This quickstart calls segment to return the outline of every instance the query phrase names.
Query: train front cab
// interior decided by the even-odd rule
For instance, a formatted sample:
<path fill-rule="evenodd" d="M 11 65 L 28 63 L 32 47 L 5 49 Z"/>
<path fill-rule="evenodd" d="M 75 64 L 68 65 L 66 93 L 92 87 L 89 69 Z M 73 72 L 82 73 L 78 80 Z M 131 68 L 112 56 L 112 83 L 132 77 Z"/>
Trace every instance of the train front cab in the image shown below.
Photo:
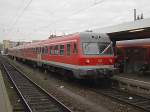
<path fill-rule="evenodd" d="M 78 73 L 74 73 L 79 75 L 76 77 L 85 78 L 109 78 L 113 76 L 114 66 L 114 55 L 112 45 L 112 43 L 109 38 L 106 34 L 92 33 L 81 33 L 80 36 L 80 48 L 79 65 L 80 65 L 78 69 Z"/>

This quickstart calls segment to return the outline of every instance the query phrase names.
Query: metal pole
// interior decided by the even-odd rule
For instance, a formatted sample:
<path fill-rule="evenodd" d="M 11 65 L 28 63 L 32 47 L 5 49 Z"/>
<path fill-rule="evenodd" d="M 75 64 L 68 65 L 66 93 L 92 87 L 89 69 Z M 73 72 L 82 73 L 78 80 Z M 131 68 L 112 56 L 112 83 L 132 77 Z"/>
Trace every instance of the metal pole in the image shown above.
<path fill-rule="evenodd" d="M 138 20 L 136 18 L 136 9 L 134 9 L 134 21 Z"/>

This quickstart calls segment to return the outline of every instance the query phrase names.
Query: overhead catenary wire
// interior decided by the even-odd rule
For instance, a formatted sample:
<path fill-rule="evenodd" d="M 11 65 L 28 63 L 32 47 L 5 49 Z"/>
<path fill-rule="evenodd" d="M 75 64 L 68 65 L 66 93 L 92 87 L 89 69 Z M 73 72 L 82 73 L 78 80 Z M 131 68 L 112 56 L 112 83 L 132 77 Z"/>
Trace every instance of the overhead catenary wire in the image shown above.
<path fill-rule="evenodd" d="M 6 38 L 8 36 L 10 32 L 12 32 L 13 29 L 18 22 L 21 18 L 30 5 L 31 4 L 33 0 L 30 0 L 24 7 L 21 11 L 20 14 L 16 15 L 16 17 L 14 18 L 16 18 L 12 23 L 9 28 L 10 29 L 9 32 L 8 31 L 5 35 Z M 18 30 L 19 32 L 19 29 Z"/>
<path fill-rule="evenodd" d="M 18 4 L 20 5 L 16 8 L 16 13 L 8 23 L 7 25 L 8 27 L 11 26 L 13 26 L 11 25 L 15 22 L 13 21 L 16 21 L 16 17 L 17 19 L 18 17 L 24 8 L 25 5 L 26 7 L 26 3 L 25 0 L 24 0 L 20 3 L 22 4 Z"/>
<path fill-rule="evenodd" d="M 42 26 L 42 27 L 37 28 L 36 30 L 44 28 L 45 29 L 45 28 L 48 28 L 49 26 L 52 26 L 52 23 L 55 24 L 55 23 L 58 23 L 59 21 L 61 21 L 61 20 L 68 20 L 70 18 L 70 16 L 73 16 L 78 14 L 89 9 L 92 8 L 106 1 L 106 0 L 94 0 L 94 3 L 92 3 L 91 5 L 85 8 L 81 9 L 80 10 L 76 11 L 69 15 L 62 18 L 59 18 L 58 20 L 52 21 L 53 22 L 45 26 Z M 51 25 L 50 25 L 51 24 Z"/>
<path fill-rule="evenodd" d="M 48 26 L 52 26 L 53 23 L 53 26 L 56 22 L 57 23 L 63 19 L 66 20 L 70 19 L 70 16 L 76 15 L 83 12 L 84 11 L 85 11 L 91 8 L 104 2 L 105 1 L 107 0 L 94 0 L 94 3 L 93 3 L 87 7 L 86 8 L 82 8 L 70 14 L 69 15 L 62 18 L 60 18 L 51 22 L 49 22 L 51 23 L 45 26 L 35 28 L 37 32 L 38 29 L 42 29 L 45 28 L 43 29 L 50 27 Z M 34 0 L 30 0 L 25 6 L 21 12 L 16 18 L 15 20 L 10 27 L 12 33 L 12 28 L 13 30 L 14 26 L 15 28 L 18 22 L 24 14 L 25 12 L 28 8 L 32 2 Z M 56 8 L 52 13 L 54 14 L 56 10 L 60 9 L 58 8 Z M 56 29 L 55 28 L 51 28 L 55 30 L 56 33 Z M 17 33 L 17 31 L 21 31 L 19 29 L 15 32 Z M 64 7 L 65 5 L 66 4 L 61 5 Z"/>
<path fill-rule="evenodd" d="M 23 15 L 24 13 L 30 5 L 32 2 L 32 0 L 30 0 L 27 4 L 23 9 L 22 11 L 18 16 L 12 25 L 11 28 L 13 28 L 17 23 Z"/>

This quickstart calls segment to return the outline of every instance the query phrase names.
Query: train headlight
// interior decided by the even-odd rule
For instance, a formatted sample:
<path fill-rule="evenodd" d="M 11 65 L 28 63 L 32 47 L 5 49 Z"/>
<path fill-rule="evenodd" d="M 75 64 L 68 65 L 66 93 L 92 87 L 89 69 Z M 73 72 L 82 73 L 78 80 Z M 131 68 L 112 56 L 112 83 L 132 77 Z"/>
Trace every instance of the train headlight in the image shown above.
<path fill-rule="evenodd" d="M 112 63 L 114 61 L 111 59 L 109 59 L 109 62 Z"/>
<path fill-rule="evenodd" d="M 90 60 L 88 59 L 87 58 L 85 62 L 88 64 L 90 63 Z"/>

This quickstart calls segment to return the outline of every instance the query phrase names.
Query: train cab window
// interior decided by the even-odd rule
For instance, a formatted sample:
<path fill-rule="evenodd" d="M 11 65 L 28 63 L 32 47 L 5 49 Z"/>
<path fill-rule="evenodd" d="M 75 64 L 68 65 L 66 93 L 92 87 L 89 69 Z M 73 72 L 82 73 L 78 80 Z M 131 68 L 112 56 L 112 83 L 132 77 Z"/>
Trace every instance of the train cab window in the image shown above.
<path fill-rule="evenodd" d="M 58 46 L 57 44 L 54 48 L 54 55 L 57 55 L 58 53 Z"/>
<path fill-rule="evenodd" d="M 70 43 L 67 43 L 66 49 L 67 47 L 66 53 L 69 57 L 70 53 Z"/>
<path fill-rule="evenodd" d="M 60 55 L 64 55 L 64 45 L 60 45 Z"/>
<path fill-rule="evenodd" d="M 85 42 L 87 43 L 83 43 L 83 53 L 86 55 L 112 55 L 113 54 L 112 43 L 100 42 L 102 43 L 98 42 Z"/>
<path fill-rule="evenodd" d="M 78 53 L 77 44 L 75 41 L 74 44 L 73 53 L 76 54 Z"/>
<path fill-rule="evenodd" d="M 50 55 L 54 54 L 53 53 L 53 46 L 48 47 L 50 48 Z"/>
<path fill-rule="evenodd" d="M 95 42 L 85 42 L 87 43 L 83 43 L 83 53 L 86 55 L 99 55 L 99 48 L 97 43 Z"/>

